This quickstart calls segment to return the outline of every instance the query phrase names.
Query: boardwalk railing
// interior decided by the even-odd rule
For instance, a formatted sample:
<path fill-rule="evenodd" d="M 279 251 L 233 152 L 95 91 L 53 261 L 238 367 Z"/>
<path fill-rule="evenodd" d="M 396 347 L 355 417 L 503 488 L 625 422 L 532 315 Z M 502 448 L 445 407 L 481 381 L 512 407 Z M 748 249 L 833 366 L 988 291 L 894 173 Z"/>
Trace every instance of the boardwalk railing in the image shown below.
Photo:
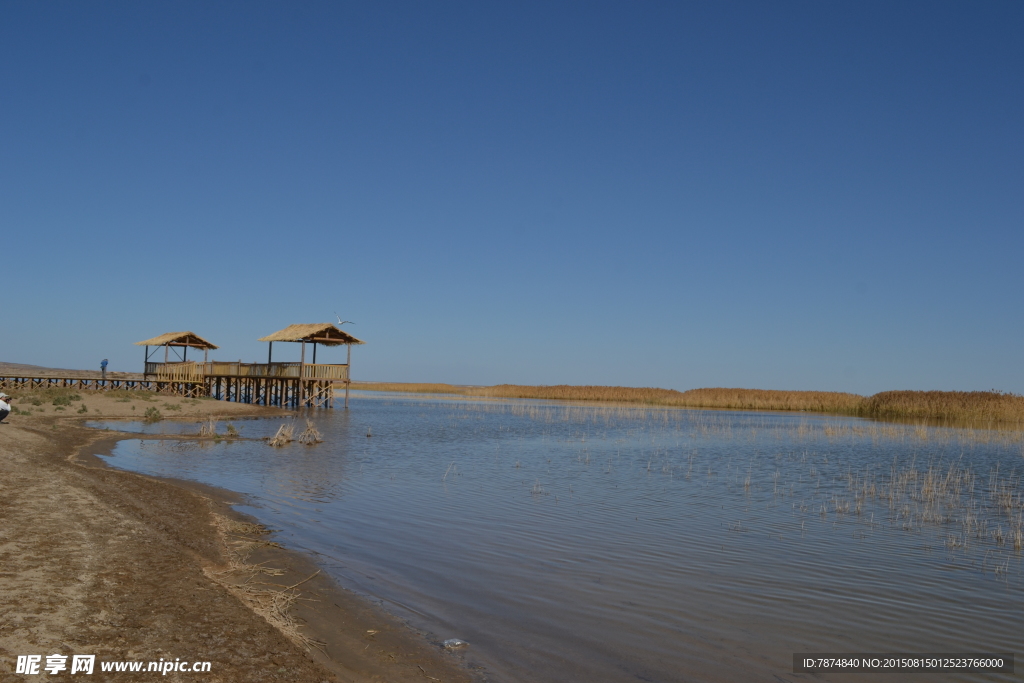
<path fill-rule="evenodd" d="M 203 362 L 159 363 L 155 362 L 146 362 L 146 375 L 152 375 L 161 380 L 171 381 L 202 382 L 208 377 L 240 377 L 290 379 L 301 379 L 316 379 L 346 382 L 349 376 L 349 366 L 344 364 L 304 364 L 296 362 L 261 364 L 209 361 Z"/>
<path fill-rule="evenodd" d="M 181 362 L 179 363 L 147 363 L 147 374 L 154 374 L 157 380 L 166 381 L 188 382 L 201 383 L 205 381 L 203 363 L 193 362 Z M 150 369 L 150 365 L 156 366 L 151 373 Z"/>
<path fill-rule="evenodd" d="M 150 391 L 160 393 L 187 394 L 193 390 L 193 386 L 181 382 L 160 380 L 117 379 L 96 377 L 25 376 L 17 375 L 2 375 L 0 379 L 0 391 L 27 391 L 39 389 L 62 388 L 71 388 L 101 391 Z"/>

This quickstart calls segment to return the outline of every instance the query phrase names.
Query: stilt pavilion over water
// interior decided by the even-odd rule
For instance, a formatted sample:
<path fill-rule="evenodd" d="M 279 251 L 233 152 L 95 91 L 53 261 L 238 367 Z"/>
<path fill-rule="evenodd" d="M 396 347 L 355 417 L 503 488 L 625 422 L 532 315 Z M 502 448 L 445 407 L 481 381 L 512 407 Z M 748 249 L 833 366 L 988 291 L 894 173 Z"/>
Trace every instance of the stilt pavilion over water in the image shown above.
<path fill-rule="evenodd" d="M 190 332 L 170 333 L 136 344 L 146 346 L 145 376 L 160 382 L 173 382 L 175 392 L 187 396 L 211 396 L 220 400 L 286 407 L 333 407 L 336 384 L 345 387 L 345 407 L 347 407 L 350 381 L 351 346 L 365 343 L 329 323 L 293 325 L 260 339 L 269 343 L 267 364 L 254 363 L 211 361 L 206 359 L 207 351 L 218 347 Z M 273 346 L 274 342 L 301 343 L 299 362 L 273 362 Z M 347 346 L 346 364 L 317 364 L 318 346 Z M 164 363 L 152 362 L 149 348 L 165 346 Z M 188 348 L 204 349 L 204 361 L 187 361 Z M 311 346 L 311 362 L 307 362 L 307 345 Z M 177 357 L 173 362 L 169 357 L 172 349 Z"/>

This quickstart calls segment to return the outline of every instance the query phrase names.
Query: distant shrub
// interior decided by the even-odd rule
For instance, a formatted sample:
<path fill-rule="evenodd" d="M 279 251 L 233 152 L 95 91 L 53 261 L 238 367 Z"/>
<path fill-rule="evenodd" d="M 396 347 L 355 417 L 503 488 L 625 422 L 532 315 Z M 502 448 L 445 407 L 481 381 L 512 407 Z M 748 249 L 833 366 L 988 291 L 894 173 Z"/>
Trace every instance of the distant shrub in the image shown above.
<path fill-rule="evenodd" d="M 148 422 L 154 422 L 162 420 L 163 416 L 159 409 L 155 407 L 148 407 L 144 414 L 144 419 Z"/>

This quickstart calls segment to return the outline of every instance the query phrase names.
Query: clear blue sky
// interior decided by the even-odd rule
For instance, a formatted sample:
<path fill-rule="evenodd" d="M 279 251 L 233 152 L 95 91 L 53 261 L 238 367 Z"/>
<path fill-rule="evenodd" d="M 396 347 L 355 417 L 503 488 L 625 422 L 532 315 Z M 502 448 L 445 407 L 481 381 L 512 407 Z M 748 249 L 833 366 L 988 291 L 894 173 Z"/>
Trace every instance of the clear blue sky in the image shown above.
<path fill-rule="evenodd" d="M 329 321 L 337 309 L 368 344 L 354 350 L 354 378 L 467 383 L 607 384 L 672 387 L 730 386 L 872 392 L 888 389 L 999 389 L 1024 393 L 1024 267 L 1024 4 L 1017 2 L 681 3 L 1 2 L 0 7 L 0 328 L 0 360 L 54 366 L 141 369 L 142 350 L 130 343 L 168 331 L 191 330 L 222 346 L 217 358 L 259 361 L 267 351 L 257 338 L 295 322 Z"/>

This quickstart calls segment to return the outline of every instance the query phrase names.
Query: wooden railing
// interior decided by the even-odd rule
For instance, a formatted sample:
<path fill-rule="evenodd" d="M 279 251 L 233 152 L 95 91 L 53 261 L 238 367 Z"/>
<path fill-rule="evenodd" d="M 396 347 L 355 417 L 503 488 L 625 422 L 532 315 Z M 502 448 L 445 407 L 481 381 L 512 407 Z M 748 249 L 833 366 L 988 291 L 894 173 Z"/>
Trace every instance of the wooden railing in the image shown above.
<path fill-rule="evenodd" d="M 203 363 L 193 362 L 163 363 L 154 363 L 146 362 L 146 374 L 154 374 L 158 381 L 170 381 L 198 383 L 205 381 Z"/>
<path fill-rule="evenodd" d="M 344 364 L 303 364 L 296 362 L 261 364 L 208 361 L 202 362 L 160 363 L 146 362 L 146 375 L 154 375 L 158 380 L 193 382 L 202 382 L 207 377 L 255 377 L 287 379 L 291 378 L 298 379 L 300 375 L 304 379 L 315 379 L 341 381 L 347 381 L 349 376 L 349 366 Z"/>
<path fill-rule="evenodd" d="M 319 379 L 347 381 L 349 376 L 349 366 L 344 364 L 307 364 L 303 366 L 303 377 L 309 379 Z"/>

